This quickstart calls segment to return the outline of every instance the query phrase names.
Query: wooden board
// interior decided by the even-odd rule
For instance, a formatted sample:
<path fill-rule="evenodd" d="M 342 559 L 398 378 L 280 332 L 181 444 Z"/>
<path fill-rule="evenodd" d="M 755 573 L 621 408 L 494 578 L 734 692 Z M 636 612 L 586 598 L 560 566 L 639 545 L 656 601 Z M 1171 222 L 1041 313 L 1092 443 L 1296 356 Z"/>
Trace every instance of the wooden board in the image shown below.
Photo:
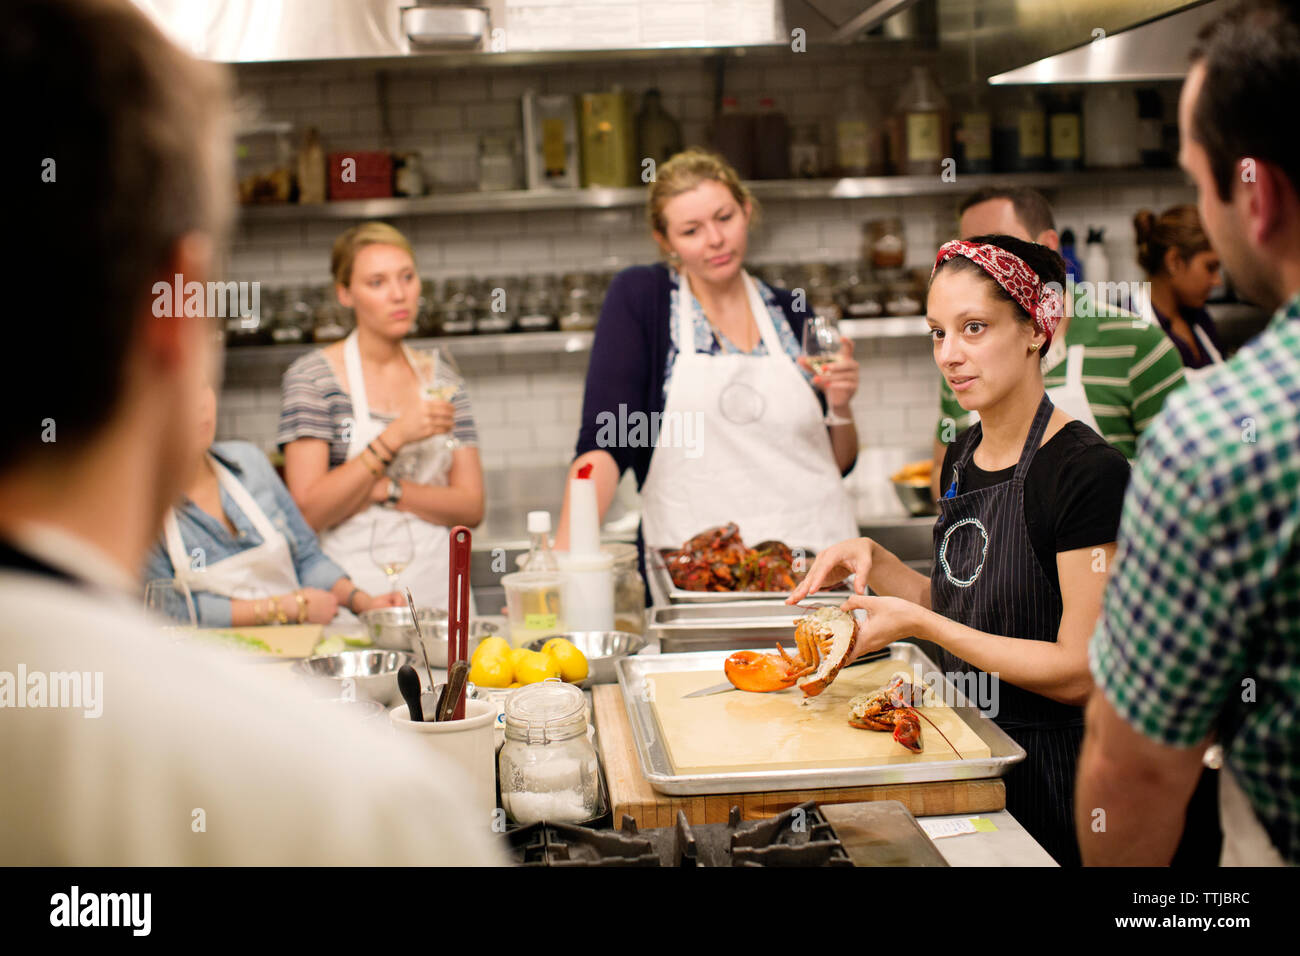
<path fill-rule="evenodd" d="M 231 647 L 232 653 L 241 653 L 253 660 L 289 659 L 309 657 L 312 650 L 321 639 L 324 625 L 316 624 L 259 626 L 196 629 L 201 633 L 206 631 L 227 632 L 262 640 L 271 650 L 270 654 L 242 650 L 237 647 Z"/>
<path fill-rule="evenodd" d="M 828 804 L 883 800 L 899 800 L 916 816 L 990 812 L 1005 809 L 1005 786 L 1000 778 L 826 789 L 679 797 L 657 793 L 641 772 L 621 690 L 618 685 L 597 685 L 592 688 L 598 747 L 610 795 L 615 827 L 625 814 L 632 817 L 640 828 L 675 826 L 678 810 L 685 812 L 688 822 L 695 824 L 726 822 L 731 806 L 740 806 L 743 819 L 757 819 L 776 815 L 807 800 Z"/>
<path fill-rule="evenodd" d="M 685 699 L 687 693 L 725 681 L 723 671 L 665 672 L 646 677 L 653 686 L 652 708 L 676 774 L 853 767 L 953 760 L 955 747 L 964 759 L 990 758 L 990 747 L 953 711 L 936 699 L 935 704 L 920 709 L 946 736 L 952 747 L 923 719 L 921 735 L 924 750 L 916 755 L 897 743 L 888 732 L 858 730 L 848 723 L 850 699 L 882 687 L 896 672 L 911 670 L 896 659 L 888 659 L 845 670 L 822 695 L 807 698 L 796 688 L 767 694 L 735 692 Z"/>

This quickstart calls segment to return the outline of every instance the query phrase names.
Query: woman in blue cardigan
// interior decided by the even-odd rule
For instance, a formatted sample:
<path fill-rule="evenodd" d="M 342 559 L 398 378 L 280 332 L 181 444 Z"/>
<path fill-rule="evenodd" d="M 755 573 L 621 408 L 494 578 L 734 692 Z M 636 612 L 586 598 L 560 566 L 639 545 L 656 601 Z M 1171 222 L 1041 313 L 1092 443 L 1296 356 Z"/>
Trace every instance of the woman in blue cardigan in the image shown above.
<path fill-rule="evenodd" d="M 649 549 L 675 547 L 711 526 L 735 521 L 746 543 L 778 538 L 793 547 L 820 549 L 857 532 L 851 501 L 842 480 L 856 461 L 858 439 L 849 404 L 857 389 L 859 369 L 847 339 L 833 362 L 815 377 L 801 353 L 804 299 L 754 280 L 743 267 L 755 204 L 733 169 L 715 155 L 691 148 L 660 166 L 650 192 L 647 210 L 653 236 L 668 263 L 627 268 L 614 278 L 603 304 L 587 375 L 581 429 L 570 477 L 589 463 L 602 516 L 610 504 L 623 470 L 633 468 L 642 497 L 642 540 Z M 559 549 L 568 547 L 568 494 L 556 538 Z"/>

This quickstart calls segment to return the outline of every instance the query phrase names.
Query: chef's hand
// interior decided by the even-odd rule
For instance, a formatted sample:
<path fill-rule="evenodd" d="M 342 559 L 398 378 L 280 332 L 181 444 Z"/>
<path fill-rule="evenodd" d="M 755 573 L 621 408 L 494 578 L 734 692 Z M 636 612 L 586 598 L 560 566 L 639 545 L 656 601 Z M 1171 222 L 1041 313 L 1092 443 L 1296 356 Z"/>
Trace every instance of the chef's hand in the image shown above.
<path fill-rule="evenodd" d="M 840 542 L 820 552 L 808 572 L 786 600 L 785 604 L 796 604 L 810 594 L 824 587 L 831 587 L 841 582 L 850 575 L 854 576 L 853 590 L 858 594 L 863 594 L 867 586 L 867 576 L 872 566 L 874 542 L 869 538 L 855 538 Z"/>
<path fill-rule="evenodd" d="M 825 367 L 821 374 L 814 376 L 813 383 L 822 390 L 826 398 L 828 408 L 834 413 L 848 418 L 851 400 L 858 389 L 860 368 L 859 364 L 853 357 L 854 346 L 852 340 L 841 336 L 841 348 L 834 361 Z M 811 371 L 811 367 L 806 356 L 801 355 L 798 360 L 801 367 Z"/>
<path fill-rule="evenodd" d="M 331 592 L 316 588 L 307 587 L 299 589 L 307 601 L 306 623 L 329 624 L 337 614 L 338 600 Z M 284 612 L 291 623 L 296 622 L 299 611 L 299 607 L 294 592 L 278 596 L 275 600 L 280 609 Z"/>
<path fill-rule="evenodd" d="M 374 608 L 395 607 L 405 607 L 407 603 L 404 594 L 395 591 L 372 596 L 364 592 L 359 592 L 353 602 L 358 614 Z"/>
<path fill-rule="evenodd" d="M 420 399 L 408 408 L 392 425 L 402 444 L 423 440 L 435 434 L 443 434 L 451 431 L 454 423 L 454 406 L 451 402 Z"/>
<path fill-rule="evenodd" d="M 920 613 L 924 611 L 920 606 L 901 598 L 874 596 L 856 596 L 848 599 L 841 605 L 841 609 L 850 613 L 859 608 L 867 612 L 866 619 L 857 621 L 857 632 L 854 647 L 850 654 L 850 661 L 868 652 L 881 649 L 898 640 L 917 634 Z"/>

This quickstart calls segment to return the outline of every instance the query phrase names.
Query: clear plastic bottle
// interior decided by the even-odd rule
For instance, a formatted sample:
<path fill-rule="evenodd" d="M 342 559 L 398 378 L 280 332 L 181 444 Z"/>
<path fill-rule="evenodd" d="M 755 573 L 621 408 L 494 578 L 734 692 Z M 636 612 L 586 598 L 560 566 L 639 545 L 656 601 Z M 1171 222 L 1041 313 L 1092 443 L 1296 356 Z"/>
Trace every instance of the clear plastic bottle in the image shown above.
<path fill-rule="evenodd" d="M 532 511 L 527 514 L 527 530 L 530 536 L 530 548 L 522 569 L 531 572 L 557 572 L 559 568 L 557 560 L 550 546 L 551 520 L 550 512 L 544 511 Z"/>

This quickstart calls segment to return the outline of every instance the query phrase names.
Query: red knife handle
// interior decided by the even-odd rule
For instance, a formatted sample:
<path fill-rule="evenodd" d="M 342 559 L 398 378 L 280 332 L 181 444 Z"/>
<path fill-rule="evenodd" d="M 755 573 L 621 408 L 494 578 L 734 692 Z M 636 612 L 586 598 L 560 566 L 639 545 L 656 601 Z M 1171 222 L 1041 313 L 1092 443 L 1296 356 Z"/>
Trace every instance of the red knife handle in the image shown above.
<path fill-rule="evenodd" d="M 460 661 L 468 661 L 468 635 L 470 592 L 470 565 L 472 534 L 466 526 L 456 526 L 450 531 L 449 614 L 449 645 L 448 670 Z M 454 707 L 453 719 L 465 719 L 465 698 L 463 684 Z"/>

